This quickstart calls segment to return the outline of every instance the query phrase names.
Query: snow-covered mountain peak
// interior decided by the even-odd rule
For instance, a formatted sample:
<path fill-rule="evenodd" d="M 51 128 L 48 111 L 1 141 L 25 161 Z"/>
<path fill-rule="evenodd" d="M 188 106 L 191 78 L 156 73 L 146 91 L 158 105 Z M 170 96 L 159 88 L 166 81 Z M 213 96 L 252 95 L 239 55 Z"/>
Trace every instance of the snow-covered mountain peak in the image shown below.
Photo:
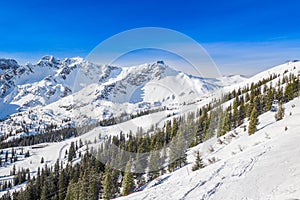
<path fill-rule="evenodd" d="M 58 59 L 53 56 L 50 56 L 49 55 L 42 57 L 41 60 L 40 59 L 37 63 L 37 66 L 48 67 L 60 68 L 59 67 L 58 65 L 61 63 L 59 59 Z"/>
<path fill-rule="evenodd" d="M 16 60 L 12 59 L 7 59 L 1 58 L 0 61 L 0 70 L 16 69 L 19 67 L 19 66 Z"/>
<path fill-rule="evenodd" d="M 158 80 L 164 77 L 169 76 L 175 76 L 179 74 L 179 72 L 170 67 L 162 61 L 156 61 L 158 62 L 151 63 L 147 63 L 140 65 L 127 68 L 125 68 L 131 75 L 134 74 L 137 76 L 141 75 L 146 76 L 152 80 Z"/>

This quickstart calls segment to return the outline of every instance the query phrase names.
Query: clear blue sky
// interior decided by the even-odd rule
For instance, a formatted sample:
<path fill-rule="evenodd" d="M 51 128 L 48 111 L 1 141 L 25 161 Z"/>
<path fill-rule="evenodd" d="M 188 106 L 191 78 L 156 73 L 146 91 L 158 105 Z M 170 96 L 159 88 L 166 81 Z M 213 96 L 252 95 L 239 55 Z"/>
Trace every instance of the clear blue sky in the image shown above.
<path fill-rule="evenodd" d="M 289 59 L 300 59 L 300 1 L 294 0 L 276 1 L 264 0 L 227 0 L 221 1 L 209 0 L 205 1 L 197 0 L 176 1 L 150 0 L 146 1 L 138 0 L 104 0 L 67 1 L 59 0 L 46 1 L 36 0 L 18 1 L 13 0 L 0 2 L 0 57 L 12 57 L 22 62 L 34 60 L 45 54 L 52 54 L 59 57 L 85 56 L 98 44 L 109 37 L 122 31 L 134 28 L 151 26 L 169 28 L 183 33 L 193 38 L 205 47 L 224 74 L 238 73 L 251 74 Z"/>

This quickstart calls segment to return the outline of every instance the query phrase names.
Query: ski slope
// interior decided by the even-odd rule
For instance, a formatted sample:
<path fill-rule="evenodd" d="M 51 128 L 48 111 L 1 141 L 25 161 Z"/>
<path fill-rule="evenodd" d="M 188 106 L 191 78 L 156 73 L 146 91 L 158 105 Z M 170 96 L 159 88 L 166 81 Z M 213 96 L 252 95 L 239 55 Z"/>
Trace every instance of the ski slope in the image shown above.
<path fill-rule="evenodd" d="M 159 178 L 163 180 L 158 185 L 152 183 L 148 184 L 157 186 L 148 187 L 144 190 L 119 199 L 178 199 L 238 199 L 273 199 L 296 199 L 300 197 L 300 148 L 299 144 L 300 138 L 300 126 L 299 122 L 300 116 L 300 99 L 298 98 L 285 105 L 286 111 L 286 116 L 283 120 L 276 122 L 274 116 L 274 112 L 269 112 L 264 114 L 259 117 L 260 124 L 256 133 L 250 136 L 242 128 L 238 128 L 230 132 L 221 138 L 224 144 L 219 144 L 215 138 L 197 146 L 189 150 L 188 155 L 189 164 L 185 167 Z M 205 161 L 208 166 L 195 172 L 191 170 L 193 165 L 194 159 L 193 155 L 195 150 L 200 150 Z M 216 157 L 217 162 L 210 165 L 206 159 Z M 208 150 L 212 145 L 214 152 Z M 236 137 L 231 137 L 232 133 Z M 158 182 L 157 179 L 152 182 Z M 294 109 L 291 105 L 295 105 Z M 291 111 L 292 115 L 288 115 Z"/>

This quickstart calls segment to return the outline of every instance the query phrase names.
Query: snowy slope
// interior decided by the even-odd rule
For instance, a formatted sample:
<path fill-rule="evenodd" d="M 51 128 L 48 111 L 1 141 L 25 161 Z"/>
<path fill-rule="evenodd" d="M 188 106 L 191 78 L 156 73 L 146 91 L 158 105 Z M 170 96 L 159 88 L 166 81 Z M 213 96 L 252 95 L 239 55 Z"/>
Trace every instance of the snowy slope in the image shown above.
<path fill-rule="evenodd" d="M 231 84 L 233 85 L 229 85 L 226 87 L 224 87 L 224 91 L 231 91 L 240 87 L 241 88 L 248 85 L 249 87 L 251 84 L 252 83 L 256 83 L 259 81 L 263 81 L 261 80 L 266 79 L 272 75 L 280 75 L 280 77 L 279 77 L 273 81 L 272 82 L 274 87 L 274 83 L 276 85 L 278 81 L 281 77 L 282 80 L 282 76 L 287 74 L 290 73 L 290 72 L 295 74 L 296 76 L 300 68 L 300 63 L 299 61 L 295 62 L 293 61 L 292 61 L 276 66 L 272 67 L 269 69 L 265 71 L 259 73 L 251 77 L 252 78 L 244 79 L 243 81 L 236 83 Z"/>
<path fill-rule="evenodd" d="M 287 115 L 282 121 L 275 122 L 274 113 L 269 112 L 260 116 L 260 130 L 250 137 L 240 127 L 221 138 L 226 144 L 220 145 L 214 138 L 208 141 L 195 147 L 189 151 L 188 157 L 190 164 L 172 173 L 160 177 L 163 181 L 156 186 L 148 187 L 144 190 L 118 199 L 217 199 L 296 199 L 300 197 L 300 149 L 299 145 L 300 137 L 299 131 L 300 125 L 298 122 L 300 118 L 300 99 L 298 98 L 285 105 L 287 113 L 293 112 L 291 116 Z M 204 160 L 208 164 L 207 159 L 214 157 L 219 161 L 195 172 L 191 170 L 194 159 L 193 154 L 194 150 L 201 150 Z M 212 145 L 215 152 L 210 152 L 207 148 Z M 233 138 L 229 135 L 234 133 L 237 136 Z M 284 130 L 286 125 L 288 128 L 287 132 Z M 158 179 L 152 182 L 158 182 Z M 291 107 L 295 104 L 295 108 Z"/>

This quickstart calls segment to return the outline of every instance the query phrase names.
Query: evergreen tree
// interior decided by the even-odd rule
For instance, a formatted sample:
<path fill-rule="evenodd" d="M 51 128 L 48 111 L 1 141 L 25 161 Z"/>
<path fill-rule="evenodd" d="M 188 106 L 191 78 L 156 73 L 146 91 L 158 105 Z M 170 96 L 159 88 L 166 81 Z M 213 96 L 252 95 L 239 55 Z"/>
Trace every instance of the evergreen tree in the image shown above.
<path fill-rule="evenodd" d="M 205 141 L 213 137 L 215 133 L 215 130 L 217 126 L 217 122 L 216 113 L 213 111 L 211 111 L 208 118 L 207 119 L 205 123 L 206 125 L 206 127 L 204 139 Z M 187 142 L 190 143 L 190 141 Z"/>
<path fill-rule="evenodd" d="M 79 192 L 78 192 L 79 190 L 78 183 L 71 181 L 68 187 L 66 196 L 65 200 L 80 200 L 79 197 Z"/>
<path fill-rule="evenodd" d="M 134 180 L 133 175 L 131 171 L 131 161 L 129 160 L 126 166 L 125 174 L 122 182 L 122 187 L 123 189 L 122 194 L 125 196 L 129 194 L 133 191 L 134 187 Z"/>
<path fill-rule="evenodd" d="M 5 158 L 5 162 L 8 162 L 8 151 L 6 151 Z"/>
<path fill-rule="evenodd" d="M 75 149 L 74 142 L 71 142 L 71 144 L 69 149 L 68 158 L 69 163 L 70 162 L 76 157 L 76 153 Z"/>
<path fill-rule="evenodd" d="M 14 164 L 13 166 L 12 175 L 15 175 L 16 173 L 16 168 Z"/>
<path fill-rule="evenodd" d="M 119 170 L 115 169 L 112 170 L 111 178 L 112 182 L 111 186 L 113 198 L 120 193 L 119 187 L 120 187 L 121 178 L 121 174 Z"/>
<path fill-rule="evenodd" d="M 40 168 L 38 167 L 37 175 L 35 187 L 35 190 L 37 194 L 36 194 L 39 198 L 41 195 L 41 187 L 42 183 L 41 176 Z"/>
<path fill-rule="evenodd" d="M 41 195 L 41 200 L 48 200 L 50 195 L 50 180 L 48 179 L 46 179 L 44 184 L 42 188 Z"/>
<path fill-rule="evenodd" d="M 58 190 L 59 196 L 59 200 L 64 200 L 66 195 L 66 192 L 65 192 L 67 189 L 67 180 L 66 180 L 67 178 L 65 174 L 65 170 L 64 169 L 62 170 L 61 171 L 59 175 L 59 192 Z"/>
<path fill-rule="evenodd" d="M 177 143 L 178 159 L 178 166 L 181 167 L 185 165 L 186 163 L 187 157 L 186 153 L 187 149 L 186 138 L 184 137 L 184 133 L 182 129 L 179 132 L 177 139 Z"/>
<path fill-rule="evenodd" d="M 217 121 L 217 137 L 220 137 L 222 134 L 222 130 L 223 116 L 223 112 L 222 109 L 220 113 L 219 111 L 219 113 Z"/>
<path fill-rule="evenodd" d="M 237 95 L 233 103 L 233 120 L 232 124 L 235 129 L 238 125 L 239 118 L 239 114 L 238 110 L 239 102 L 238 96 Z"/>
<path fill-rule="evenodd" d="M 102 184 L 103 185 L 102 198 L 105 200 L 109 200 L 113 197 L 112 186 L 112 181 L 111 172 L 108 162 L 105 166 L 105 173 L 103 177 Z"/>
<path fill-rule="evenodd" d="M 273 101 L 273 99 L 274 95 L 272 91 L 274 90 L 270 89 L 269 89 L 267 93 L 266 102 L 266 111 L 272 110 L 271 109 Z"/>
<path fill-rule="evenodd" d="M 166 141 L 163 146 L 163 148 L 161 154 L 160 164 L 161 168 L 161 174 L 164 174 L 166 172 L 164 166 L 166 162 L 167 156 L 167 148 Z"/>
<path fill-rule="evenodd" d="M 196 158 L 194 166 L 192 168 L 193 171 L 195 171 L 199 169 L 204 168 L 204 164 L 199 151 L 197 151 L 196 154 Z"/>
<path fill-rule="evenodd" d="M 242 101 L 239 108 L 238 115 L 239 115 L 238 120 L 238 124 L 240 127 L 241 123 L 242 125 L 246 116 L 246 110 L 245 106 L 244 101 Z"/>
<path fill-rule="evenodd" d="M 227 132 L 231 130 L 231 128 L 230 115 L 228 111 L 225 111 L 225 114 L 223 116 L 222 122 L 221 135 L 223 135 L 227 133 Z"/>
<path fill-rule="evenodd" d="M 174 171 L 177 167 L 181 167 L 186 164 L 186 152 L 187 146 L 183 133 L 182 129 L 180 127 L 178 135 L 171 140 L 169 151 L 169 163 L 168 167 L 169 171 Z"/>
<path fill-rule="evenodd" d="M 37 198 L 35 188 L 31 181 L 27 184 L 27 185 L 25 193 L 25 198 L 26 200 L 33 199 L 38 199 L 38 196 Z"/>
<path fill-rule="evenodd" d="M 145 156 L 148 154 L 140 153 L 138 152 L 136 155 L 135 164 L 134 162 L 135 168 L 135 173 L 137 174 L 141 174 L 145 172 L 145 168 L 147 167 L 147 160 L 148 156 Z"/>
<path fill-rule="evenodd" d="M 173 118 L 172 126 L 171 131 L 171 138 L 175 136 L 177 133 L 179 127 L 178 122 L 176 118 Z"/>
<path fill-rule="evenodd" d="M 149 164 L 148 168 L 149 170 L 148 175 L 150 179 L 151 180 L 157 177 L 158 177 L 160 168 L 160 155 L 159 151 L 158 151 L 155 150 L 150 152 Z"/>
<path fill-rule="evenodd" d="M 250 135 L 256 132 L 257 128 L 257 126 L 259 123 L 257 110 L 255 106 L 254 106 L 251 113 L 250 118 L 250 120 L 248 130 L 248 134 Z"/>
<path fill-rule="evenodd" d="M 278 121 L 282 119 L 283 119 L 283 118 L 285 114 L 285 107 L 284 109 L 283 104 L 281 100 L 280 103 L 278 110 L 275 115 L 276 122 L 277 121 Z"/>
<path fill-rule="evenodd" d="M 88 199 L 91 200 L 98 200 L 99 198 L 99 183 L 98 179 L 99 181 L 97 174 L 96 176 L 96 172 L 93 167 L 90 172 L 89 177 L 88 184 L 89 182 L 88 191 Z"/>
<path fill-rule="evenodd" d="M 170 143 L 169 148 L 169 153 L 168 168 L 170 172 L 174 171 L 174 170 L 176 167 L 177 151 L 176 153 L 177 149 L 177 138 L 175 137 L 173 137 Z"/>
<path fill-rule="evenodd" d="M 88 199 L 89 193 L 88 189 L 89 187 L 89 171 L 87 170 L 85 170 L 83 176 L 78 183 L 79 185 L 79 199 L 82 200 L 88 200 L 89 198 Z"/>

